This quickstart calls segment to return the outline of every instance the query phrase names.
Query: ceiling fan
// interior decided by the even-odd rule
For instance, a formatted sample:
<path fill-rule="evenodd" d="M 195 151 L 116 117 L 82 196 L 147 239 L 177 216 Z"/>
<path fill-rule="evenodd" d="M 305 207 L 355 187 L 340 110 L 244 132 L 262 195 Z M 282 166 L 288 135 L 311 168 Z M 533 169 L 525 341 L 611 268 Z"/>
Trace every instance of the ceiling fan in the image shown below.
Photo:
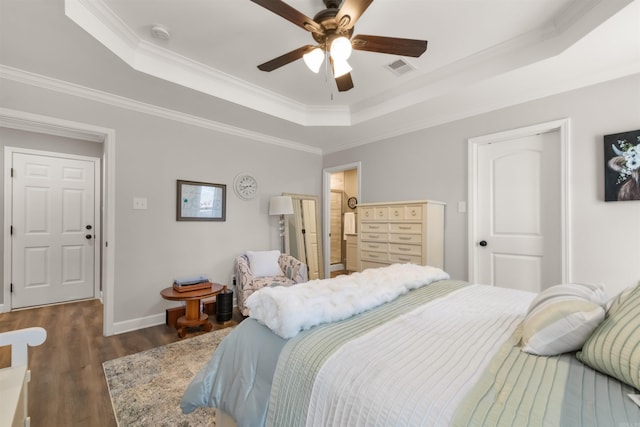
<path fill-rule="evenodd" d="M 419 57 L 426 51 L 427 41 L 410 39 L 364 35 L 358 35 L 352 37 L 355 23 L 374 0 L 345 0 L 340 8 L 341 0 L 323 0 L 326 8 L 315 15 L 312 19 L 280 0 L 250 0 L 311 33 L 317 45 L 306 45 L 257 66 L 260 70 L 270 72 L 294 61 L 303 58 L 308 67 L 314 72 L 318 72 L 326 56 L 331 65 L 334 77 L 339 91 L 348 91 L 354 87 L 350 73 L 351 69 L 347 61 L 352 49 L 366 51 L 414 57 Z"/>

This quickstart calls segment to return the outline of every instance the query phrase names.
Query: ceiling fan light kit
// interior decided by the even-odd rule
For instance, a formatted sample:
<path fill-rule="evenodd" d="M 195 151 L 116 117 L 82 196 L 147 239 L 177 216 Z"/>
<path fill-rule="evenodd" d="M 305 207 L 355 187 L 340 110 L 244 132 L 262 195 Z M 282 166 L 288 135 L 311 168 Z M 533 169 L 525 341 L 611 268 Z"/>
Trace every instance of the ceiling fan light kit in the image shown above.
<path fill-rule="evenodd" d="M 335 78 L 338 78 L 343 76 L 351 72 L 352 70 L 351 66 L 350 66 L 346 60 L 334 60 L 333 63 L 333 73 Z"/>
<path fill-rule="evenodd" d="M 352 52 L 352 48 L 350 40 L 344 36 L 341 36 L 336 38 L 332 41 L 330 49 L 330 53 L 333 59 L 337 61 L 342 60 L 347 60 L 350 56 Z"/>
<path fill-rule="evenodd" d="M 323 50 L 319 48 L 315 48 L 308 52 L 303 55 L 303 59 L 308 68 L 314 73 L 318 73 L 321 66 L 324 60 L 325 54 Z"/>
<path fill-rule="evenodd" d="M 365 35 L 357 35 L 352 38 L 355 23 L 374 0 L 323 0 L 326 8 L 318 13 L 312 19 L 280 0 L 250 0 L 309 32 L 318 44 L 317 46 L 306 45 L 273 59 L 258 66 L 260 70 L 269 72 L 302 58 L 309 69 L 317 74 L 328 51 L 334 77 L 339 91 L 347 91 L 354 87 L 350 74 L 352 69 L 346 60 L 351 56 L 352 49 L 373 52 L 415 57 L 420 57 L 426 50 L 428 41 Z"/>

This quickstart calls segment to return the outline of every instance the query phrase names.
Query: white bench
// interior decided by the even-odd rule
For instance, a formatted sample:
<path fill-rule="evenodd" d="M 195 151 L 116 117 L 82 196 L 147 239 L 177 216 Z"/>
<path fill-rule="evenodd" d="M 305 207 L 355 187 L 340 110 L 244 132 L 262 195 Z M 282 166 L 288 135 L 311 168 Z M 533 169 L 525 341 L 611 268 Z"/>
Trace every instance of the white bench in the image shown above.
<path fill-rule="evenodd" d="M 0 426 L 25 427 L 30 426 L 30 420 L 28 416 L 28 384 L 31 374 L 28 368 L 28 346 L 39 346 L 46 340 L 46 330 L 40 327 L 33 327 L 19 330 L 0 333 L 0 347 L 11 345 L 11 366 L 0 370 L 0 407 Z"/>

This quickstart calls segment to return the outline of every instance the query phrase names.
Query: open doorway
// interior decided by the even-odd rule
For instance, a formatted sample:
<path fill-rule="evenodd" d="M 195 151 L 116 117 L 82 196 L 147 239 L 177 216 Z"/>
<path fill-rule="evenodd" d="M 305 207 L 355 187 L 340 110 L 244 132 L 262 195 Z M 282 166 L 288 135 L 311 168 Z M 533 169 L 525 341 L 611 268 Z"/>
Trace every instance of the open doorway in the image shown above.
<path fill-rule="evenodd" d="M 360 196 L 360 162 L 351 164 L 324 169 L 323 184 L 323 232 L 325 268 L 325 277 L 330 277 L 347 271 L 347 239 L 357 235 L 356 225 L 357 221 L 357 213 L 356 206 Z"/>
<path fill-rule="evenodd" d="M 106 337 L 114 334 L 114 307 L 113 300 L 115 267 L 114 263 L 115 255 L 115 162 L 115 130 L 52 117 L 22 112 L 17 110 L 0 109 L 0 127 L 25 131 L 37 134 L 60 136 L 77 140 L 102 144 L 102 152 L 101 161 L 102 165 L 100 194 L 102 215 L 101 219 L 103 244 L 100 253 L 100 280 L 102 287 L 102 300 L 104 305 L 103 316 L 103 333 Z M 3 241 L 3 264 L 2 272 L 3 282 L 2 303 L 0 303 L 0 312 L 11 311 L 11 295 L 10 291 L 11 275 L 11 240 L 6 238 Z M 10 180 L 4 180 L 4 229 L 9 229 L 11 225 L 11 203 L 7 203 L 7 196 L 10 192 L 8 187 Z M 7 159 L 5 158 L 5 169 L 7 166 Z"/>

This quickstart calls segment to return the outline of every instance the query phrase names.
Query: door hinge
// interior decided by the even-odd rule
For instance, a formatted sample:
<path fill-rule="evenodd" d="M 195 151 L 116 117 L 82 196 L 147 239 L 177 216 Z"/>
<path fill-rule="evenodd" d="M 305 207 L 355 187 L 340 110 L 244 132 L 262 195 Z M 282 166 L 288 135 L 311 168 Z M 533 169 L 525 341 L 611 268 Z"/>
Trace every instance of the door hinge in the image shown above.
<path fill-rule="evenodd" d="M 10 229 L 10 235 L 13 235 L 13 227 L 11 224 Z"/>
<path fill-rule="evenodd" d="M 10 293 L 13 293 L 13 283 L 10 283 Z"/>
<path fill-rule="evenodd" d="M 13 166 L 10 170 L 10 176 L 13 177 L 14 177 L 14 170 Z"/>

